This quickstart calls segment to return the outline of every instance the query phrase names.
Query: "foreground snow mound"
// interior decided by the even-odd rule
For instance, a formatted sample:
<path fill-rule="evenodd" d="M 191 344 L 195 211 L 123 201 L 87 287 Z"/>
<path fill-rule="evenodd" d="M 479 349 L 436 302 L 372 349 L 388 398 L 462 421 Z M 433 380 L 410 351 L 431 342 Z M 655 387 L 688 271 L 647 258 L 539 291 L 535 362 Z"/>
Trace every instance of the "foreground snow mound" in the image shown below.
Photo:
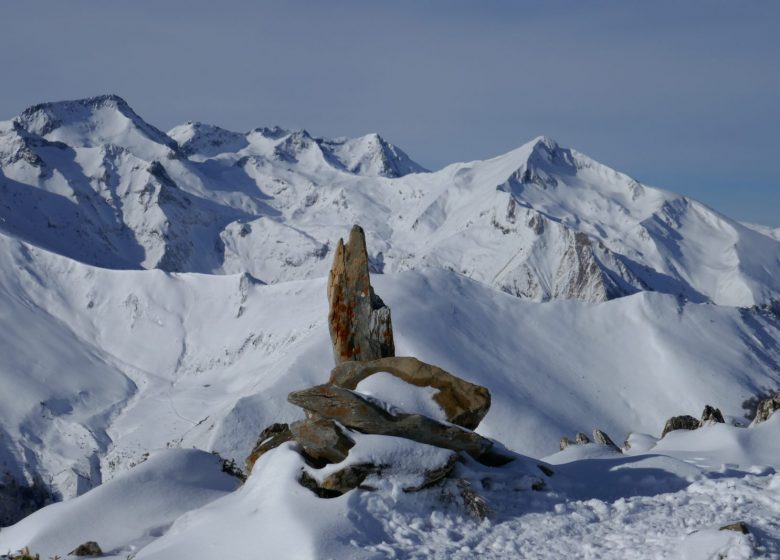
<path fill-rule="evenodd" d="M 455 271 L 512 294 L 537 301 L 554 299 L 607 300 L 642 291 L 656 291 L 725 305 L 750 306 L 780 299 L 780 242 L 776 230 L 738 223 L 695 201 L 644 184 L 541 136 L 506 154 L 488 160 L 454 164 L 429 174 L 400 150 L 374 133 L 355 139 L 326 140 L 276 127 L 237 133 L 206 124 L 186 123 L 165 134 L 146 123 L 116 95 L 32 107 L 11 121 L 0 122 L 0 230 L 83 262 L 110 268 L 158 268 L 173 272 L 248 273 L 268 283 L 326 275 L 335 242 L 350 224 L 359 223 L 370 233 L 371 261 L 376 273 L 439 267 Z"/>
<path fill-rule="evenodd" d="M 174 521 L 186 512 L 198 508 L 233 491 L 239 483 L 237 479 L 222 472 L 222 461 L 216 455 L 196 450 L 166 450 L 152 453 L 148 460 L 127 472 L 79 497 L 65 502 L 54 504 L 36 512 L 17 524 L 0 532 L 0 551 L 15 551 L 25 547 L 44 558 L 63 556 L 86 541 L 97 541 L 108 557 L 124 558 L 165 533 Z"/>
<path fill-rule="evenodd" d="M 685 440 L 708 462 L 693 460 L 684 452 L 663 453 L 660 444 L 648 452 L 623 455 L 598 444 L 574 445 L 542 462 L 519 456 L 503 467 L 488 467 L 463 457 L 448 478 L 422 490 L 405 491 L 444 459 L 443 450 L 398 438 L 354 434 L 356 444 L 346 461 L 317 470 L 306 464 L 295 444 L 288 442 L 262 456 L 244 486 L 229 494 L 233 482 L 217 471 L 215 457 L 192 451 L 178 451 L 156 456 L 120 478 L 67 503 L 51 506 L 0 534 L 0 545 L 13 547 L 29 542 L 46 551 L 59 551 L 87 538 L 115 547 L 109 557 L 121 557 L 133 550 L 137 559 L 276 558 L 301 560 L 406 558 L 411 559 L 484 559 L 588 557 L 610 559 L 681 558 L 773 559 L 780 556 L 780 474 L 780 454 L 771 454 L 780 438 L 780 416 L 754 428 L 716 426 L 730 434 L 727 445 L 712 437 L 712 426 L 677 435 L 678 446 Z M 393 465 L 366 479 L 362 487 L 335 498 L 323 499 L 300 483 L 304 473 L 321 478 L 340 467 L 365 463 Z M 772 465 L 739 467 L 722 463 L 743 449 L 743 465 L 747 465 L 767 443 Z M 747 525 L 749 534 L 719 528 L 740 522 Z M 180 480 L 184 468 L 198 471 L 183 485 Z M 482 507 L 487 519 L 474 518 L 474 501 Z"/>
<path fill-rule="evenodd" d="M 239 558 L 254 554 L 269 558 L 311 559 L 334 558 L 376 558 L 371 548 L 395 537 L 394 518 L 405 515 L 442 515 L 468 523 L 470 506 L 463 497 L 463 485 L 483 493 L 489 505 L 493 497 L 503 495 L 505 500 L 526 501 L 533 494 L 532 485 L 544 476 L 534 461 L 517 455 L 515 462 L 500 468 L 485 467 L 469 460 L 457 465 L 451 479 L 430 488 L 408 491 L 423 482 L 426 471 L 440 467 L 451 453 L 446 450 L 393 437 L 364 435 L 356 437 L 356 444 L 344 462 L 317 469 L 307 466 L 293 444 L 288 443 L 266 454 L 259 460 L 245 485 L 235 493 L 180 518 L 166 535 L 140 552 L 136 558 L 209 558 L 217 550 L 222 556 Z M 342 496 L 329 499 L 320 498 L 299 483 L 303 471 L 320 478 L 353 464 L 386 465 L 378 473 L 367 478 L 361 487 Z"/>

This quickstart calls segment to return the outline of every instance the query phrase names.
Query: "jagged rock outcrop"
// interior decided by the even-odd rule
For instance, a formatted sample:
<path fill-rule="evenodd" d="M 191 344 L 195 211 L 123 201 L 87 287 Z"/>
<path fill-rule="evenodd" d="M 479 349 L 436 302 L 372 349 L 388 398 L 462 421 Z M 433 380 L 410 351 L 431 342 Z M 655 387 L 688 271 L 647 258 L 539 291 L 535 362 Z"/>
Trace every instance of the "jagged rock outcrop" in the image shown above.
<path fill-rule="evenodd" d="M 720 409 L 713 407 L 709 405 L 705 405 L 700 421 L 700 427 L 717 423 L 726 423 L 721 412 Z"/>
<path fill-rule="evenodd" d="M 614 451 L 621 452 L 620 448 L 616 445 L 606 432 L 599 429 L 594 429 L 592 434 L 594 442 L 601 445 L 604 445 L 614 450 Z"/>
<path fill-rule="evenodd" d="M 778 392 L 773 395 L 760 401 L 757 407 L 755 418 L 753 422 L 754 425 L 768 420 L 775 411 L 780 409 L 780 392 Z"/>
<path fill-rule="evenodd" d="M 561 451 L 562 451 L 568 447 L 572 443 L 567 436 L 563 436 L 560 438 L 559 447 Z"/>
<path fill-rule="evenodd" d="M 473 432 L 450 425 L 444 424 L 422 415 L 402 413 L 392 414 L 360 394 L 335 385 L 325 384 L 300 391 L 293 392 L 288 395 L 288 401 L 315 415 L 337 421 L 347 427 L 363 433 L 395 436 L 455 451 L 464 451 L 477 458 L 489 451 L 494 446 L 491 441 Z"/>
<path fill-rule="evenodd" d="M 344 460 L 347 456 L 354 443 L 334 421 L 324 418 L 312 417 L 294 423 L 289 427 L 295 441 L 300 444 L 310 462 L 320 465 L 331 463 L 338 463 Z"/>
<path fill-rule="evenodd" d="M 683 415 L 677 416 L 671 418 L 666 422 L 661 435 L 662 439 L 666 434 L 672 431 L 679 430 L 694 430 L 700 428 L 700 421 L 694 417 L 689 415 Z"/>
<path fill-rule="evenodd" d="M 347 361 L 364 361 L 393 356 L 395 352 L 390 310 L 373 290 L 370 283 L 368 260 L 364 230 L 356 224 L 350 232 L 346 246 L 340 238 L 335 251 L 334 258 L 328 281 L 329 325 L 335 360 L 337 364 Z"/>
<path fill-rule="evenodd" d="M 293 435 L 288 424 L 284 423 L 274 423 L 263 430 L 260 435 L 254 447 L 245 461 L 245 471 L 247 476 L 251 473 L 254 465 L 259 458 L 267 452 L 292 439 Z"/>
<path fill-rule="evenodd" d="M 419 387 L 432 387 L 440 391 L 432 398 L 444 411 L 448 421 L 472 430 L 476 428 L 489 410 L 491 402 L 490 392 L 484 387 L 470 383 L 436 366 L 428 364 L 412 357 L 389 357 L 366 362 L 345 362 L 338 365 L 331 371 L 330 383 L 347 389 L 355 389 L 361 381 L 378 372 L 387 372 L 409 383 Z"/>
<path fill-rule="evenodd" d="M 575 443 L 581 445 L 590 443 L 590 440 L 586 434 L 582 432 L 577 432 L 575 436 Z"/>

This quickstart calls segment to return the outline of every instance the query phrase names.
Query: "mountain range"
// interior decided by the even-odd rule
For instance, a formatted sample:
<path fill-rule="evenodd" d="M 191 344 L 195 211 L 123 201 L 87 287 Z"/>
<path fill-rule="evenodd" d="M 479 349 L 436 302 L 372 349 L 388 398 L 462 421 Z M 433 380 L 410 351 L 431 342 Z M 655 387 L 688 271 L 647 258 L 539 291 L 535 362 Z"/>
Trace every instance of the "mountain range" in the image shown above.
<path fill-rule="evenodd" d="M 164 133 L 145 121 L 119 96 L 38 104 L 0 125 L 0 368 L 0 526 L 13 523 L 43 503 L 18 503 L 9 487 L 39 488 L 54 503 L 0 532 L 0 551 L 29 546 L 53 557 L 73 548 L 68 538 L 94 527 L 112 557 L 203 557 L 207 538 L 239 557 L 262 542 L 280 549 L 299 540 L 310 548 L 300 557 L 414 558 L 422 538 L 442 558 L 473 558 L 473 538 L 491 542 L 481 557 L 557 557 L 531 553 L 511 539 L 529 526 L 540 535 L 564 522 L 549 539 L 561 554 L 575 555 L 584 541 L 602 547 L 607 520 L 629 516 L 616 559 L 656 526 L 678 536 L 648 544 L 648 554 L 669 555 L 691 535 L 673 531 L 717 523 L 706 512 L 739 511 L 752 524 L 771 517 L 772 504 L 749 509 L 750 499 L 780 492 L 773 469 L 780 469 L 779 417 L 748 429 L 757 399 L 780 389 L 780 229 L 739 222 L 687 197 L 649 186 L 541 136 L 501 156 L 428 171 L 378 134 L 332 140 L 275 127 L 236 132 L 192 121 Z M 478 431 L 525 455 L 560 465 L 563 480 L 547 497 L 523 502 L 523 509 L 490 527 L 434 514 L 396 488 L 322 505 L 278 469 L 300 466 L 280 451 L 238 491 L 206 451 L 241 465 L 265 426 L 295 420 L 300 412 L 286 402 L 287 393 L 327 381 L 332 357 L 327 323 L 326 278 L 337 242 L 357 223 L 365 229 L 373 285 L 392 312 L 396 354 L 417 357 L 490 389 L 493 403 Z M 590 445 L 559 452 L 559 437 L 599 427 L 629 445 L 619 460 Z M 721 408 L 726 423 L 659 438 L 669 416 L 699 413 L 706 404 Z M 769 521 L 761 527 L 767 558 L 780 549 L 780 528 Z M 419 405 L 401 390 L 384 386 L 381 397 L 402 410 Z M 680 512 L 667 518 L 658 514 L 672 501 Z M 168 485 L 185 468 L 192 475 Z M 585 486 L 566 486 L 579 476 Z"/>

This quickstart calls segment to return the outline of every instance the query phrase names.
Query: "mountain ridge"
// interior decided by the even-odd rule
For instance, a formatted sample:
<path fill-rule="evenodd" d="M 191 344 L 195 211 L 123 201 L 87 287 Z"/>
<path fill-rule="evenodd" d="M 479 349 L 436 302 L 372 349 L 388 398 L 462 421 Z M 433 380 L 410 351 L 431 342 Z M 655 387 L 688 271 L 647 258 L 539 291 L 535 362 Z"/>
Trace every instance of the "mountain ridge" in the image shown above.
<path fill-rule="evenodd" d="M 351 223 L 362 223 L 368 230 L 374 270 L 388 272 L 433 266 L 449 269 L 517 296 L 538 301 L 569 298 L 600 302 L 642 291 L 672 293 L 689 300 L 741 306 L 764 304 L 780 298 L 780 240 L 770 228 L 749 228 L 689 198 L 643 184 L 543 135 L 505 154 L 487 160 L 453 164 L 428 173 L 401 150 L 374 133 L 353 139 L 318 139 L 304 130 L 259 127 L 242 134 L 204 123 L 186 123 L 164 133 L 146 123 L 117 95 L 75 101 L 35 105 L 11 121 L 0 123 L 0 215 L 5 231 L 89 264 L 114 268 L 157 268 L 215 274 L 247 272 L 268 283 L 324 276 L 335 238 Z M 46 217 L 41 227 L 31 228 L 20 221 L 20 207 L 29 215 Z"/>

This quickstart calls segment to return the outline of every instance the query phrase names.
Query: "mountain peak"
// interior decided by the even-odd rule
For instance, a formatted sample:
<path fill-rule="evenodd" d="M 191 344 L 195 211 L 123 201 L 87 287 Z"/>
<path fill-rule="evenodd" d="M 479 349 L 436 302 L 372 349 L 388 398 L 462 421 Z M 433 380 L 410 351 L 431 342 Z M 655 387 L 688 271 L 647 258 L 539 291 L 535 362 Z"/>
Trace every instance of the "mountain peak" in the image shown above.
<path fill-rule="evenodd" d="M 144 121 L 129 105 L 123 98 L 115 94 L 107 94 L 83 99 L 41 103 L 27 108 L 13 121 L 30 133 L 52 140 L 59 140 L 72 145 L 90 147 L 111 143 L 128 147 L 137 146 L 142 138 L 176 151 L 177 146 L 167 135 Z"/>

